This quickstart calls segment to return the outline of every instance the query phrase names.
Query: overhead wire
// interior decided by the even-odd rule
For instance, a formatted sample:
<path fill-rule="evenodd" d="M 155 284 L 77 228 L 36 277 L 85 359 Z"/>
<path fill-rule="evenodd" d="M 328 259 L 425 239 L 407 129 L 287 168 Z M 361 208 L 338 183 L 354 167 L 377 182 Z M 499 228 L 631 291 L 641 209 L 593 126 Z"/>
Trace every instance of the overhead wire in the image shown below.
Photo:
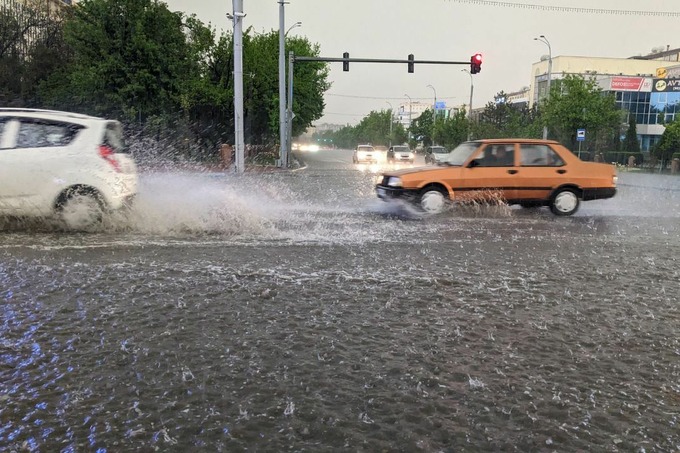
<path fill-rule="evenodd" d="M 576 7 L 544 5 L 491 0 L 448 0 L 457 3 L 487 6 L 493 6 L 554 12 L 580 13 L 591 14 L 609 15 L 630 16 L 663 17 L 680 17 L 680 12 L 672 11 L 629 10 L 624 10 L 604 8 Z"/>

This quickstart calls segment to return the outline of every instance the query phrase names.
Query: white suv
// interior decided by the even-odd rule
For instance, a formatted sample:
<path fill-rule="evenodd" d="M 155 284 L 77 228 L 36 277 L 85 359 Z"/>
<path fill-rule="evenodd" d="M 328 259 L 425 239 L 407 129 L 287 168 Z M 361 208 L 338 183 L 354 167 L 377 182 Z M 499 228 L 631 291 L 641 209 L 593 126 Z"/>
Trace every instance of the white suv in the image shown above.
<path fill-rule="evenodd" d="M 0 215 L 22 217 L 56 217 L 65 223 L 68 228 L 79 229 L 100 222 L 105 212 L 119 209 L 129 204 L 137 193 L 138 181 L 136 164 L 126 150 L 120 122 L 73 113 L 45 110 L 0 108 Z"/>

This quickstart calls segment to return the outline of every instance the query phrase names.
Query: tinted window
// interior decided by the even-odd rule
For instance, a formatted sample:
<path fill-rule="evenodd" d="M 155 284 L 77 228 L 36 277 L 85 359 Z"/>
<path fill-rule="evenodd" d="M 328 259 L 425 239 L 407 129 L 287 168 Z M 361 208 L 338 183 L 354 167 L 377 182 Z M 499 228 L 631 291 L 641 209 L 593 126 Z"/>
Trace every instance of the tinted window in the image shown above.
<path fill-rule="evenodd" d="M 393 148 L 395 152 L 409 152 L 410 148 L 406 146 L 394 146 Z"/>
<path fill-rule="evenodd" d="M 499 167 L 514 166 L 514 145 L 509 145 L 502 144 L 498 145 L 489 145 L 485 148 L 482 156 L 476 160 L 479 164 L 479 166 L 488 167 Z"/>
<path fill-rule="evenodd" d="M 67 146 L 76 136 L 83 126 L 65 123 L 37 122 L 28 120 L 21 120 L 18 134 L 16 148 L 22 148 L 45 147 L 52 147 Z"/>
<path fill-rule="evenodd" d="M 547 145 L 541 145 L 523 144 L 520 149 L 521 163 L 522 166 L 560 166 L 564 165 L 564 161 Z"/>
<path fill-rule="evenodd" d="M 115 153 L 127 153 L 129 152 L 125 143 L 122 131 L 122 127 L 117 123 L 108 123 L 106 130 L 103 144 L 108 146 L 113 149 Z"/>

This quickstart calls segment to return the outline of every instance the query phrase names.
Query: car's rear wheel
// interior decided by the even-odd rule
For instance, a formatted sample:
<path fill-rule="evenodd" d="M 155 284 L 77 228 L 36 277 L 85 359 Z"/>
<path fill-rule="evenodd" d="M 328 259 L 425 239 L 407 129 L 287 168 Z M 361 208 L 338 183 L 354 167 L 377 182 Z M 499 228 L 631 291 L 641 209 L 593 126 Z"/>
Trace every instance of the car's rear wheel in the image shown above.
<path fill-rule="evenodd" d="M 74 190 L 65 194 L 62 201 L 59 203 L 57 208 L 59 217 L 67 229 L 71 230 L 80 231 L 97 227 L 102 223 L 105 211 L 103 203 L 100 197 L 96 192 L 85 190 Z"/>
<path fill-rule="evenodd" d="M 562 216 L 568 216 L 573 214 L 578 210 L 580 202 L 577 193 L 572 189 L 559 189 L 554 195 L 550 206 L 551 210 L 555 215 Z"/>
<path fill-rule="evenodd" d="M 441 212 L 445 209 L 448 197 L 442 188 L 435 186 L 430 186 L 423 189 L 419 195 L 418 204 L 423 211 L 429 214 L 436 214 Z"/>

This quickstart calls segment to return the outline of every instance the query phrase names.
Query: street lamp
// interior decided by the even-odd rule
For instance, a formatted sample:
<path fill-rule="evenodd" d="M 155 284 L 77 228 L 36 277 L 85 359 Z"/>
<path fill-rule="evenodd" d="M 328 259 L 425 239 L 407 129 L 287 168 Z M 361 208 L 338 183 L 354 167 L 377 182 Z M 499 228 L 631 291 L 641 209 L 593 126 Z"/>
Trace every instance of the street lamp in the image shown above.
<path fill-rule="evenodd" d="M 534 40 L 539 41 L 547 45 L 549 51 L 548 72 L 547 77 L 548 75 L 547 84 L 547 97 L 549 97 L 551 89 L 551 84 L 552 62 L 552 55 L 550 42 L 548 40 L 544 35 L 540 35 L 538 38 L 534 38 Z M 543 133 L 543 139 L 547 139 L 548 131 L 546 126 L 544 126 Z"/>
<path fill-rule="evenodd" d="M 390 108 L 390 115 L 389 134 L 389 145 L 391 148 L 392 144 L 392 140 L 393 112 L 393 107 L 391 103 L 387 101 L 386 102 Z"/>
<path fill-rule="evenodd" d="M 436 127 L 435 129 L 436 121 L 436 111 L 437 97 L 435 88 L 431 85 L 427 85 L 427 87 L 432 89 L 434 94 L 433 116 L 432 139 L 432 144 L 434 147 L 435 141 L 435 135 Z"/>
<path fill-rule="evenodd" d="M 409 135 L 409 141 L 412 137 L 411 136 L 411 128 L 412 108 L 412 102 L 411 97 L 407 94 L 403 95 L 409 99 Z"/>
<path fill-rule="evenodd" d="M 465 69 L 460 70 L 467 73 L 470 75 L 470 93 L 469 106 L 468 117 L 469 121 L 472 121 L 472 109 L 473 95 L 474 87 L 472 74 L 469 70 Z M 471 131 L 469 128 L 468 139 L 469 141 L 471 138 Z"/>
<path fill-rule="evenodd" d="M 285 33 L 285 36 L 287 36 L 290 31 L 295 28 L 303 26 L 301 21 L 298 21 L 289 28 L 288 29 Z"/>
<path fill-rule="evenodd" d="M 287 129 L 286 106 L 286 89 L 285 66 L 285 5 L 287 2 L 279 0 L 279 16 L 279 115 L 280 137 L 280 156 L 279 165 L 283 167 L 287 167 L 287 157 L 286 136 Z"/>

